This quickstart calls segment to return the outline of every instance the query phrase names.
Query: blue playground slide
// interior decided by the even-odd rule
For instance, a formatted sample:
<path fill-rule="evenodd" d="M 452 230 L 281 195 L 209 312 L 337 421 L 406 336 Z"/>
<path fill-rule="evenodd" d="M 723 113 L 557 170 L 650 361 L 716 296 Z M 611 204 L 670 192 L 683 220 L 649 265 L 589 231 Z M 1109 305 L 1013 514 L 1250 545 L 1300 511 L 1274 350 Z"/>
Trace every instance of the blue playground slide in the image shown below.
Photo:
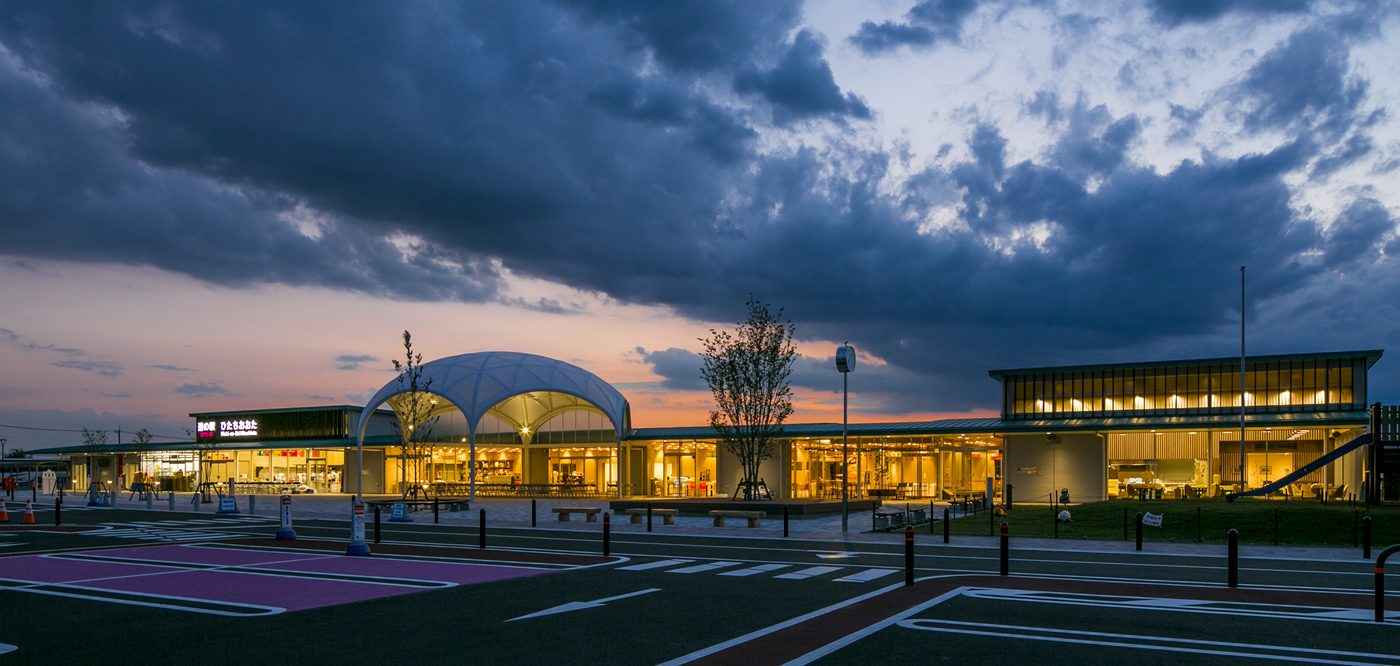
<path fill-rule="evenodd" d="M 1233 502 L 1236 498 L 1266 495 L 1280 489 L 1336 460 L 1342 456 L 1370 443 L 1372 439 L 1372 435 L 1368 433 L 1362 435 L 1342 446 L 1266 486 L 1240 493 L 1232 493 L 1225 496 L 1227 502 Z"/>

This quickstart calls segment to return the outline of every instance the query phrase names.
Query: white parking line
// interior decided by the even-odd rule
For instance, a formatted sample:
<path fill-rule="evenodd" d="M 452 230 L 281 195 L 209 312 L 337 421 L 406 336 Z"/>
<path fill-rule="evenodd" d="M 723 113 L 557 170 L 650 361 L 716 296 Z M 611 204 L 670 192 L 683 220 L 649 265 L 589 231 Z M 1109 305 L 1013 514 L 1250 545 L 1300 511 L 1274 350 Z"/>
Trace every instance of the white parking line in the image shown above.
<path fill-rule="evenodd" d="M 897 573 L 898 569 L 869 569 L 834 580 L 834 582 L 842 582 L 861 583 L 873 580 L 892 574 Z"/>
<path fill-rule="evenodd" d="M 729 561 L 717 561 L 704 564 L 687 567 L 679 569 L 668 570 L 666 573 L 680 574 L 692 574 L 697 573 L 735 566 L 739 565 L 739 562 Z"/>
<path fill-rule="evenodd" d="M 898 626 L 909 629 L 947 633 L 1121 648 L 1247 658 L 1304 663 L 1347 665 L 1368 665 L 1394 663 L 1400 656 L 1370 653 L 1335 651 L 1297 647 L 1277 646 L 1098 632 L 988 624 L 978 624 L 944 620 L 916 619 L 898 622 Z M 1355 661 L 1313 657 L 1309 655 L 1361 658 L 1368 661 Z"/>
<path fill-rule="evenodd" d="M 670 566 L 692 562 L 694 560 L 682 559 L 667 559 L 624 567 L 620 567 L 615 570 L 624 571 L 639 571 Z"/>
<path fill-rule="evenodd" d="M 843 567 L 816 566 L 789 573 L 773 577 L 779 579 L 800 580 L 840 570 Z"/>
<path fill-rule="evenodd" d="M 765 564 L 738 570 L 734 570 L 720 573 L 719 576 L 728 576 L 743 577 L 787 568 L 792 565 L 782 564 Z"/>

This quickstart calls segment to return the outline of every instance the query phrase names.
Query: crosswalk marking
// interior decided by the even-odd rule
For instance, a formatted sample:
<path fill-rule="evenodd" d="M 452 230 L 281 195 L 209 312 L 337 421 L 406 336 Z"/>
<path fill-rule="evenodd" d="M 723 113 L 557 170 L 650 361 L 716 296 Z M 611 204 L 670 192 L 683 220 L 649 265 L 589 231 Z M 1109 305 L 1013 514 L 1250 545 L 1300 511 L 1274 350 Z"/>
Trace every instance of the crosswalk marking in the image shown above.
<path fill-rule="evenodd" d="M 739 565 L 739 562 L 723 561 L 718 561 L 705 564 L 698 565 L 677 569 L 670 570 L 665 573 L 684 574 L 692 574 Z"/>
<path fill-rule="evenodd" d="M 754 575 L 787 568 L 792 565 L 780 564 L 765 564 L 743 569 L 722 572 L 717 575 L 741 577 Z"/>
<path fill-rule="evenodd" d="M 80 533 L 89 536 L 170 542 L 181 542 L 248 537 L 248 534 L 218 531 L 217 528 L 225 528 L 240 525 L 264 524 L 270 519 L 254 517 L 239 517 L 241 518 L 197 519 L 157 521 L 141 521 L 129 523 L 101 523 L 110 529 Z"/>
<path fill-rule="evenodd" d="M 719 576 L 748 577 L 782 571 L 799 565 L 784 563 L 751 564 L 734 561 L 707 561 L 696 564 L 694 559 L 663 559 L 620 567 L 617 571 L 637 571 L 667 569 L 664 573 L 693 574 L 712 572 Z M 858 567 L 854 572 L 838 578 L 823 578 L 829 582 L 852 583 L 865 583 L 898 573 L 899 569 Z M 844 570 L 850 567 L 826 566 L 811 566 L 771 576 L 776 579 L 795 580 L 806 580 Z M 739 568 L 730 568 L 746 564 L 752 565 Z M 690 565 L 675 568 L 680 565 Z"/>
<path fill-rule="evenodd" d="M 840 570 L 843 567 L 820 566 L 816 566 L 785 574 L 774 576 L 777 579 L 800 580 Z"/>
<path fill-rule="evenodd" d="M 835 579 L 834 582 L 843 582 L 862 583 L 877 579 L 887 575 L 897 573 L 897 569 L 868 569 L 844 577 Z"/>
<path fill-rule="evenodd" d="M 694 560 L 682 559 L 668 559 L 648 563 L 633 565 L 625 567 L 620 567 L 616 570 L 623 571 L 639 571 L 670 566 L 681 564 L 687 564 Z"/>

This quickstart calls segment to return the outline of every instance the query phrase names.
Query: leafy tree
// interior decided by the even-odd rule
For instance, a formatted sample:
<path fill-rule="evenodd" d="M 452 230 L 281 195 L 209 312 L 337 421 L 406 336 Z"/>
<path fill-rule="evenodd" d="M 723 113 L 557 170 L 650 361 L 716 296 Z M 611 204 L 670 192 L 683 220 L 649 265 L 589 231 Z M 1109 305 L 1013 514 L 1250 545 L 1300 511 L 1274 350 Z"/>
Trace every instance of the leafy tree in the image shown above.
<path fill-rule="evenodd" d="M 433 379 L 422 379 L 422 353 L 414 353 L 410 332 L 406 330 L 402 333 L 405 361 L 392 360 L 394 368 L 398 373 L 397 381 L 402 391 L 388 401 L 398 420 L 392 424 L 399 438 L 403 453 L 403 497 L 406 499 L 420 495 L 426 475 L 426 463 L 432 452 L 432 433 L 439 419 L 433 412 L 438 410 L 436 397 L 430 391 Z"/>
<path fill-rule="evenodd" d="M 147 429 L 143 428 L 133 434 L 132 442 L 133 450 L 140 452 L 149 451 L 149 445 L 152 441 L 154 437 Z"/>
<path fill-rule="evenodd" d="M 701 374 L 713 396 L 715 407 L 710 413 L 709 422 L 726 449 L 738 459 L 743 474 L 735 495 L 742 493 L 744 499 L 756 499 L 758 494 L 759 468 L 764 461 L 773 457 L 783 433 L 783 424 L 793 411 L 789 381 L 794 361 L 799 355 L 791 342 L 795 329 L 790 321 L 781 321 L 782 309 L 772 314 L 768 306 L 751 297 L 747 302 L 748 320 L 737 324 L 735 333 L 711 330 L 711 337 L 701 340 L 703 345 Z"/>

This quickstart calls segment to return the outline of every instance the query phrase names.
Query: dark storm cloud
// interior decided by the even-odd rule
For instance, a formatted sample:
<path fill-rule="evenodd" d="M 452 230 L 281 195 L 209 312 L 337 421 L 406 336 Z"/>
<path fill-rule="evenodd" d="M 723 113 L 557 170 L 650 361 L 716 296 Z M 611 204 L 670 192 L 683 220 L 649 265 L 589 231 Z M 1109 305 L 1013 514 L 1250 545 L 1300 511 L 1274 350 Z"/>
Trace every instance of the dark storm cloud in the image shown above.
<path fill-rule="evenodd" d="M 862 119 L 870 117 L 870 111 L 859 97 L 851 93 L 842 94 L 829 66 L 822 56 L 824 47 L 809 30 L 802 30 L 796 37 L 791 47 L 778 61 L 775 67 L 766 71 L 749 70 L 742 73 L 735 79 L 735 89 L 742 93 L 758 93 L 774 105 L 775 119 L 779 124 L 821 116 L 849 116 Z"/>
<path fill-rule="evenodd" d="M 561 4 L 581 10 L 584 15 L 623 32 L 630 47 L 650 50 L 660 62 L 677 71 L 709 71 L 747 65 L 754 56 L 775 48 L 781 38 L 800 18 L 801 4 L 798 0 L 775 0 L 771 2 L 752 2 L 744 0 L 725 0 L 709 2 L 653 2 L 649 0 L 561 0 Z"/>
<path fill-rule="evenodd" d="M 889 365 L 862 367 L 863 390 L 883 393 L 885 410 L 953 411 L 997 404 L 987 367 L 1122 360 L 1180 349 L 1207 355 L 1230 351 L 1201 343 L 1235 322 L 1237 266 L 1249 264 L 1251 307 L 1299 298 L 1330 305 L 1357 298 L 1327 286 L 1393 268 L 1392 216 L 1362 201 L 1334 219 L 1295 209 L 1288 178 L 1363 160 L 1368 119 L 1367 83 L 1350 70 L 1343 28 L 1319 24 L 1277 46 L 1212 103 L 1258 141 L 1285 137 L 1251 155 L 1202 157 L 1155 169 L 1134 162 L 1130 152 L 1149 119 L 1114 115 L 1091 99 L 1036 98 L 1030 108 L 1056 137 L 1047 150 L 1025 159 L 990 120 L 970 122 L 961 159 L 946 146 L 933 163 L 908 176 L 891 174 L 892 155 L 863 141 L 840 141 L 874 111 L 839 86 L 792 3 L 521 2 L 471 5 L 266 3 L 165 5 L 115 2 L 10 4 L 0 8 L 0 116 L 0 252 L 153 265 L 223 284 L 316 284 L 406 299 L 499 300 L 497 266 L 631 303 L 661 304 L 703 321 L 734 321 L 748 295 L 785 307 L 805 340 L 849 340 Z M 904 18 L 937 41 L 957 39 L 973 3 L 921 3 Z M 672 386 L 696 389 L 694 354 L 670 349 L 639 354 Z M 823 124 L 837 139 L 808 145 L 786 142 L 780 124 Z M 799 385 L 819 389 L 836 379 L 815 359 L 803 363 Z M 226 392 L 221 385 L 200 383 L 175 389 L 190 396 Z M 1176 122 L 1194 128 L 1203 112 L 1183 110 Z M 565 303 L 514 304 L 568 310 Z"/>
<path fill-rule="evenodd" d="M 79 356 L 87 354 L 84 350 L 73 348 L 61 348 L 51 344 L 45 345 L 29 342 L 21 342 L 23 336 L 8 329 L 0 329 L 0 338 L 2 338 L 7 342 L 27 351 L 51 351 L 72 356 Z"/>
<path fill-rule="evenodd" d="M 663 378 L 661 385 L 665 388 L 688 391 L 707 391 L 707 386 L 701 377 L 700 371 L 702 363 L 700 355 L 690 351 L 678 348 L 671 348 L 650 352 L 638 346 L 635 351 L 642 357 L 643 362 L 651 366 L 654 373 Z"/>
<path fill-rule="evenodd" d="M 1311 4 L 1309 0 L 1148 0 L 1153 12 L 1154 19 L 1160 22 L 1173 25 L 1213 21 L 1232 12 L 1262 14 L 1295 13 L 1307 11 Z"/>
<path fill-rule="evenodd" d="M 197 384 L 186 383 L 174 389 L 174 393 L 184 395 L 199 397 L 207 395 L 229 395 L 228 391 L 216 382 L 207 383 L 201 382 Z"/>
<path fill-rule="evenodd" d="M 247 188 L 217 184 L 190 172 L 149 166 L 127 154 L 126 138 L 114 110 L 72 103 L 8 59 L 0 61 L 0 144 L 0 174 L 8 184 L 0 190 L 0 218 L 4 218 L 6 233 L 0 236 L 0 252 L 73 260 L 147 263 L 219 283 L 235 285 L 263 282 L 324 285 L 424 299 L 460 298 L 479 301 L 494 289 L 494 274 L 471 268 L 443 268 L 427 253 L 406 259 L 395 245 L 348 225 L 325 226 L 318 241 L 304 236 L 277 216 L 291 207 L 284 197 L 270 197 L 253 185 Z"/>
<path fill-rule="evenodd" d="M 75 369 L 87 372 L 95 372 L 100 375 L 111 377 L 117 377 L 122 376 L 124 369 L 118 364 L 112 362 L 96 361 L 56 361 L 49 364 L 61 368 Z"/>
<path fill-rule="evenodd" d="M 886 21 L 878 24 L 868 21 L 863 23 L 855 34 L 849 38 L 852 44 L 867 55 L 881 55 L 905 46 L 915 49 L 929 48 L 940 42 L 958 43 L 961 38 L 962 23 L 977 9 L 977 0 L 920 0 L 906 14 L 904 23 Z"/>
<path fill-rule="evenodd" d="M 333 360 L 338 370 L 348 370 L 352 371 L 361 369 L 361 364 L 372 362 L 376 362 L 380 360 L 378 357 L 369 355 L 338 355 Z"/>
<path fill-rule="evenodd" d="M 1291 129 L 1297 131 L 1315 130 L 1324 138 L 1336 138 L 1357 123 L 1367 94 L 1368 82 L 1349 73 L 1349 49 L 1347 40 L 1337 33 L 1316 27 L 1293 34 L 1286 41 L 1267 53 L 1251 68 L 1238 90 L 1250 103 L 1243 120 L 1245 127 L 1252 131 Z"/>
<path fill-rule="evenodd" d="M 930 400 L 920 393 L 928 386 L 926 380 L 915 373 L 895 366 L 863 363 L 851 378 L 853 389 L 863 395 L 859 405 L 853 405 L 853 412 L 872 415 L 940 410 L 944 405 Z M 650 352 L 639 346 L 636 351 L 653 372 L 663 378 L 661 387 L 674 390 L 704 392 L 708 389 L 700 374 L 701 356 L 686 349 L 673 348 Z M 802 357 L 795 359 L 790 379 L 792 386 L 832 395 L 838 402 L 842 384 L 841 375 L 835 368 L 834 356 L 820 358 Z"/>

